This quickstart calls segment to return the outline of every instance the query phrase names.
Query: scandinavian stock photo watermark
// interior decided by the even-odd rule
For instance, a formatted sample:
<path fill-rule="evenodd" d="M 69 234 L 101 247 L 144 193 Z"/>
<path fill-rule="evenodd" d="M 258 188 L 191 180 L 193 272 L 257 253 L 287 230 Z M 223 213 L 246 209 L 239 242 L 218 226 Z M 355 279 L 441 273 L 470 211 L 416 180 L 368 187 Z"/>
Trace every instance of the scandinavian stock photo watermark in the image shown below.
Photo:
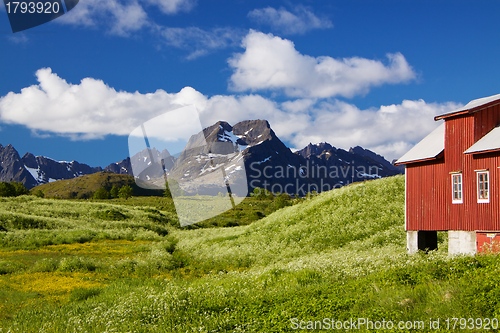
<path fill-rule="evenodd" d="M 248 188 L 244 163 L 240 146 L 231 141 L 207 142 L 196 108 L 192 106 L 186 106 L 165 113 L 147 121 L 136 128 L 129 135 L 129 151 L 133 174 L 137 185 L 143 188 L 167 190 L 172 197 L 179 220 L 181 226 L 191 225 L 218 215 L 235 207 L 248 195 Z"/>
<path fill-rule="evenodd" d="M 324 318 L 320 320 L 307 320 L 296 318 L 290 318 L 290 329 L 298 331 L 308 331 L 329 330 L 346 331 L 365 330 L 373 331 L 396 330 L 419 331 L 448 330 L 492 330 L 496 331 L 499 327 L 499 320 L 496 318 L 440 318 L 421 320 L 396 321 L 384 319 L 372 319 L 364 317 L 360 318 L 352 318 L 345 320 L 341 320 L 333 318 Z"/>
<path fill-rule="evenodd" d="M 251 192 L 258 195 L 260 190 L 276 194 L 286 194 L 298 197 L 305 197 L 312 193 L 324 192 L 347 185 L 353 182 L 369 178 L 380 178 L 378 166 L 356 165 L 355 161 L 342 161 L 342 165 L 332 164 L 318 164 L 304 159 L 300 163 L 296 161 L 291 164 L 279 159 L 277 151 L 260 150 L 256 148 L 261 142 L 253 144 L 245 138 L 245 133 L 235 133 L 219 123 L 208 127 L 202 126 L 197 109 L 193 106 L 185 106 L 164 113 L 149 120 L 137 127 L 130 133 L 128 141 L 132 170 L 136 183 L 139 187 L 165 191 L 173 200 L 181 226 L 188 226 L 219 215 L 237 206 Z M 254 154 L 258 155 L 259 151 L 270 156 L 255 160 Z"/>

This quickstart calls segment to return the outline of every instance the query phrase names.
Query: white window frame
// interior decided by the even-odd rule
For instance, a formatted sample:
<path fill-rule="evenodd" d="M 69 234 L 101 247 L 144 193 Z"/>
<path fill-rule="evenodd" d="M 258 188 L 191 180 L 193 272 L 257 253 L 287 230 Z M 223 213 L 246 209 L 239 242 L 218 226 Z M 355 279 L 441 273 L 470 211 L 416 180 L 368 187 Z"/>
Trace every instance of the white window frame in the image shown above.
<path fill-rule="evenodd" d="M 458 172 L 451 174 L 452 196 L 452 203 L 455 204 L 462 204 L 463 202 L 463 177 L 462 173 Z"/>
<path fill-rule="evenodd" d="M 477 196 L 477 202 L 480 203 L 489 203 L 490 201 L 490 182 L 489 171 L 487 170 L 481 170 L 476 172 Z"/>

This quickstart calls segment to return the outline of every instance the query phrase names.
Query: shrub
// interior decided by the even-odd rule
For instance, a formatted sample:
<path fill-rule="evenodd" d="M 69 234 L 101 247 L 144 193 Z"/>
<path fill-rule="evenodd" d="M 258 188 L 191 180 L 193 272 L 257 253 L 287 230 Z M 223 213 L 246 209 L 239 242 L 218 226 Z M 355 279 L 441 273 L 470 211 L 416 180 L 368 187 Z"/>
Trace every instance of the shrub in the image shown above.
<path fill-rule="evenodd" d="M 110 197 L 110 193 L 105 189 L 107 188 L 101 187 L 95 192 L 94 192 L 93 197 L 94 199 L 98 199 L 102 200 L 111 198 Z"/>
<path fill-rule="evenodd" d="M 13 186 L 14 190 L 14 194 L 15 196 L 19 196 L 29 194 L 29 190 L 23 184 L 19 182 L 12 182 L 11 185 Z"/>
<path fill-rule="evenodd" d="M 0 197 L 8 197 L 15 196 L 16 192 L 15 187 L 10 183 L 4 182 L 0 182 Z"/>
<path fill-rule="evenodd" d="M 291 205 L 292 204 L 290 195 L 286 194 L 288 193 L 283 193 L 278 195 L 274 198 L 273 204 L 277 210 Z"/>
<path fill-rule="evenodd" d="M 8 197 L 19 196 L 29 194 L 29 192 L 27 188 L 21 183 L 17 182 L 0 182 L 0 197 Z"/>
<path fill-rule="evenodd" d="M 121 187 L 118 193 L 118 195 L 120 198 L 127 199 L 131 197 L 133 193 L 133 190 L 131 186 L 127 185 L 126 185 L 122 187 Z"/>
<path fill-rule="evenodd" d="M 118 198 L 119 196 L 119 190 L 118 186 L 114 185 L 113 185 L 110 191 L 110 197 L 114 199 L 114 198 Z"/>
<path fill-rule="evenodd" d="M 40 198 L 44 198 L 45 196 L 44 192 L 40 189 L 38 189 L 34 191 L 33 194 L 34 195 Z"/>

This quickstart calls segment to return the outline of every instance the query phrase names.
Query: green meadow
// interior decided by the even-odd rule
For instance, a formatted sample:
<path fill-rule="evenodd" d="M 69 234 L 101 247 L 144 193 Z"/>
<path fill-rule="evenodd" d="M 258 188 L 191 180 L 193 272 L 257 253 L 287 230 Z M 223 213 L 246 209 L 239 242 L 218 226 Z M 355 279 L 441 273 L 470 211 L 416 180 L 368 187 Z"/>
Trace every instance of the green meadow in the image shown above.
<path fill-rule="evenodd" d="M 306 199 L 247 198 L 237 209 L 203 223 L 186 228 L 180 228 L 170 199 L 158 197 L 133 197 L 129 199 L 95 200 L 70 200 L 42 198 L 26 195 L 10 198 L 0 198 L 0 332 L 271 332 L 322 331 L 340 322 L 356 321 L 360 318 L 373 323 L 390 322 L 394 324 L 384 331 L 457 331 L 462 328 L 471 331 L 482 331 L 487 325 L 495 332 L 500 316 L 500 260 L 494 255 L 449 258 L 447 254 L 446 235 L 440 234 L 439 250 L 427 254 L 407 255 L 404 225 L 404 177 L 398 176 L 354 184 Z M 399 323 L 426 326 L 413 329 L 398 327 Z M 355 327 L 356 331 L 381 331 L 365 326 Z"/>

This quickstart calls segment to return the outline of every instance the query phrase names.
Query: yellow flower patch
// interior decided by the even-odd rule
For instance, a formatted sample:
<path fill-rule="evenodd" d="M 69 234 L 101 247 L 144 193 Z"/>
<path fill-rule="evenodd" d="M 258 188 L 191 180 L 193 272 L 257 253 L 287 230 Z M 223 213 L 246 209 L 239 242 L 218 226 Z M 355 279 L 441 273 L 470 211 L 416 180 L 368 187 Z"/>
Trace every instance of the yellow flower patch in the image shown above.
<path fill-rule="evenodd" d="M 34 250 L 16 250 L 12 251 L 6 250 L 0 252 L 4 257 L 12 257 L 26 255 L 39 256 L 55 254 L 72 255 L 82 255 L 105 256 L 117 256 L 137 252 L 141 246 L 146 246 L 152 243 L 149 241 L 139 241 L 117 240 L 105 240 L 105 241 L 81 243 L 50 245 Z"/>
<path fill-rule="evenodd" d="M 10 287 L 23 292 L 36 292 L 45 295 L 63 294 L 68 293 L 77 288 L 93 288 L 102 286 L 101 283 L 91 280 L 91 274 L 85 273 L 54 273 L 38 272 L 36 273 L 26 273 L 13 276 L 10 278 L 8 283 Z"/>

